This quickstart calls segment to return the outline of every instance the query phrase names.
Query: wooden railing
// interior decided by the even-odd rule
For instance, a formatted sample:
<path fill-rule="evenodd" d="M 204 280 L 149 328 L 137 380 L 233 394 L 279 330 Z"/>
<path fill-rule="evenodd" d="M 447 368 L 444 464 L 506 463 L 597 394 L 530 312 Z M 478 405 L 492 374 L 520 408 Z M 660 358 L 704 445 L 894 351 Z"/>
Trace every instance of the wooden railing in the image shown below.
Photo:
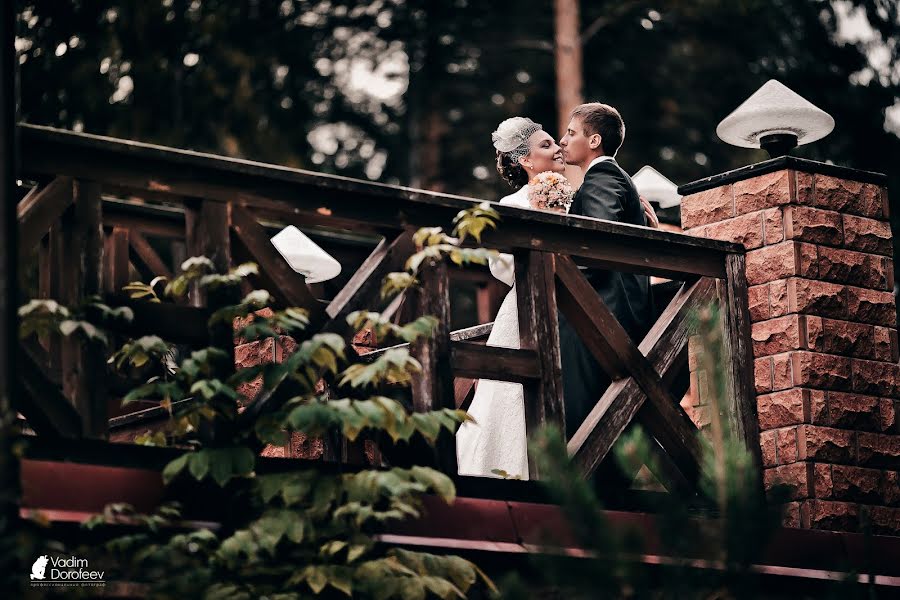
<path fill-rule="evenodd" d="M 146 277 L 172 274 L 175 262 L 163 260 L 146 238 L 166 238 L 184 245 L 182 253 L 210 256 L 220 269 L 249 258 L 260 265 L 262 283 L 281 305 L 303 306 L 310 311 L 313 331 L 345 331 L 347 314 L 374 305 L 383 276 L 399 266 L 412 251 L 409 234 L 420 226 L 448 225 L 459 210 L 471 206 L 473 199 L 374 183 L 115 139 L 22 125 L 19 129 L 22 152 L 21 177 L 36 184 L 18 206 L 22 253 L 40 248 L 40 294 L 73 303 L 85 295 L 114 291 L 127 282 L 131 266 Z M 577 431 L 570 432 L 569 451 L 588 476 L 598 469 L 623 431 L 637 421 L 655 438 L 662 478 L 670 489 L 694 490 L 701 460 L 696 428 L 677 402 L 684 389 L 672 391 L 687 367 L 688 312 L 717 299 L 722 308 L 728 385 L 725 417 L 759 461 L 743 248 L 737 245 L 641 227 L 495 205 L 502 219 L 498 229 L 485 234 L 484 245 L 514 254 L 519 295 L 520 349 L 489 347 L 471 340 L 486 337 L 489 327 L 455 333 L 450 331 L 449 266 L 435 261 L 424 270 L 414 312 L 438 316 L 442 324 L 433 339 L 413 343 L 412 354 L 424 365 L 412 388 L 414 410 L 454 407 L 471 398 L 471 379 L 484 378 L 522 382 L 524 388 L 526 421 L 529 432 L 545 423 L 564 424 L 558 324 L 558 309 L 572 324 L 613 382 Z M 58 364 L 35 348 L 25 348 L 28 399 L 18 407 L 39 435 L 104 437 L 108 422 L 107 397 L 99 359 L 73 342 L 62 342 Z M 267 223 L 350 232 L 383 238 L 346 283 L 326 304 L 319 300 L 270 245 Z M 656 275 L 685 282 L 640 345 L 633 342 L 578 269 L 579 265 Z M 140 304 L 130 334 L 153 331 L 178 343 L 200 345 L 208 340 L 203 307 Z M 444 469 L 455 471 L 455 450 L 450 439 L 440 450 Z M 264 411 L 273 394 L 258 398 L 248 412 Z M 540 476 L 532 463 L 531 477 Z"/>

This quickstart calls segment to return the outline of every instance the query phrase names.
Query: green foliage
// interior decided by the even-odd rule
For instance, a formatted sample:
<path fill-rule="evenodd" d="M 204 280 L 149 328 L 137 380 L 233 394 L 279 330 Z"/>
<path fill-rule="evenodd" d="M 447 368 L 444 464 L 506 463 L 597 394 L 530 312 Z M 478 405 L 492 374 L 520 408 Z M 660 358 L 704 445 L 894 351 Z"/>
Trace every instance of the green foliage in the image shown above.
<path fill-rule="evenodd" d="M 418 284 L 417 274 L 425 263 L 447 259 L 457 266 L 465 266 L 471 264 L 487 265 L 489 259 L 498 255 L 497 251 L 478 247 L 462 247 L 463 242 L 470 236 L 479 242 L 482 232 L 488 227 L 495 228 L 500 215 L 487 203 L 481 203 L 459 212 L 454 219 L 454 233 L 457 237 L 446 234 L 441 227 L 430 227 L 420 228 L 412 238 L 418 250 L 406 260 L 404 272 L 388 273 L 381 288 L 381 298 L 385 299 L 405 291 Z"/>
<path fill-rule="evenodd" d="M 267 315 L 256 311 L 272 301 L 267 291 L 255 290 L 233 305 L 219 306 L 207 323 L 211 331 L 253 314 L 234 335 L 250 340 L 291 334 L 303 340 L 284 361 L 234 369 L 229 352 L 217 346 L 196 349 L 182 357 L 172 374 L 152 376 L 129 392 L 123 401 L 156 400 L 172 415 L 165 429 L 138 435 L 135 442 L 152 446 L 173 445 L 183 451 L 162 470 L 163 481 L 179 490 L 193 484 L 221 490 L 223 522 L 215 529 L 183 523 L 179 506 L 162 505 L 154 514 L 144 515 L 125 505 L 113 505 L 84 525 L 91 529 L 109 525 L 127 525 L 130 530 L 89 551 L 116 557 L 106 563 L 122 567 L 118 577 L 147 584 L 153 597 L 257 598 L 293 598 L 336 595 L 375 598 L 464 598 L 476 585 L 496 594 L 494 586 L 475 565 L 461 558 L 406 551 L 379 542 L 378 531 L 392 522 L 420 516 L 422 495 L 432 494 L 451 504 L 456 492 L 451 478 L 425 465 L 397 468 L 380 465 L 350 473 L 334 473 L 300 462 L 288 472 L 256 474 L 258 450 L 268 443 L 285 444 L 290 431 L 332 441 L 338 437 L 358 443 L 363 432 L 387 445 L 419 439 L 433 447 L 441 435 L 454 435 L 467 413 L 451 409 L 411 414 L 400 401 L 384 395 L 383 387 L 393 391 L 408 384 L 420 367 L 405 348 L 388 348 L 374 362 L 348 362 L 345 338 L 333 333 L 306 334 L 307 311 L 291 307 Z M 195 257 L 183 262 L 182 271 L 157 294 L 162 279 L 147 285 L 135 281 L 127 287 L 135 301 L 170 302 L 193 288 L 235 290 L 256 267 L 248 263 L 219 276 L 207 258 Z M 412 342 L 432 336 L 438 322 L 427 315 L 406 324 L 394 324 L 377 312 L 357 311 L 347 319 L 354 330 L 371 329 L 380 339 Z M 110 354 L 109 363 L 116 370 L 133 372 L 168 358 L 172 347 L 159 336 L 149 335 L 126 341 Z M 264 393 L 274 393 L 290 380 L 297 395 L 271 410 L 241 419 L 239 384 L 261 378 Z M 21 311 L 30 334 L 60 330 L 76 313 L 49 300 L 27 304 Z M 326 380 L 359 392 L 363 397 L 333 399 L 321 391 Z M 100 321 L 127 316 L 107 307 L 91 313 Z M 437 258 L 447 254 L 442 246 L 457 247 L 438 232 Z"/>
<path fill-rule="evenodd" d="M 408 441 L 414 433 L 418 433 L 431 443 L 435 442 L 442 428 L 453 434 L 461 423 L 470 418 L 462 410 L 444 409 L 427 413 L 409 413 L 398 401 L 380 396 L 374 396 L 366 400 L 342 399 L 338 400 L 300 399 L 291 403 L 285 421 L 294 430 L 303 432 L 313 436 L 320 436 L 330 430 L 337 429 L 349 440 L 354 441 L 363 430 L 383 431 L 394 441 Z"/>
<path fill-rule="evenodd" d="M 496 221 L 499 220 L 499 214 L 487 203 L 480 203 L 477 207 L 460 211 L 454 219 L 454 235 L 458 236 L 459 240 L 463 242 L 470 236 L 477 242 L 481 243 L 481 235 L 486 228 L 496 229 Z"/>
<path fill-rule="evenodd" d="M 421 337 L 429 337 L 437 325 L 437 319 L 431 316 L 422 316 L 411 322 L 402 326 L 395 325 L 379 313 L 366 311 L 356 311 L 347 316 L 347 322 L 357 331 L 367 329 L 371 330 L 379 342 L 392 337 L 407 342 L 412 342 Z"/>
<path fill-rule="evenodd" d="M 114 364 L 117 370 L 122 370 L 127 364 L 139 369 L 153 360 L 161 361 L 170 350 L 170 346 L 158 336 L 149 335 L 125 343 L 110 357 L 109 362 Z"/>
<path fill-rule="evenodd" d="M 351 365 L 344 370 L 340 381 L 341 385 L 349 384 L 353 387 L 378 386 L 383 384 L 400 385 L 407 385 L 411 382 L 413 374 L 421 371 L 421 365 L 416 359 L 410 356 L 408 348 L 391 348 L 379 354 L 377 358 L 370 363 L 358 363 Z"/>
<path fill-rule="evenodd" d="M 162 301 L 156 291 L 157 286 L 168 281 L 167 277 L 161 276 L 157 276 L 148 284 L 141 282 L 130 282 L 121 289 L 128 294 L 130 298 L 148 301 L 154 303 L 159 303 Z"/>
<path fill-rule="evenodd" d="M 67 337 L 77 334 L 87 341 L 97 343 L 104 346 L 108 344 L 108 339 L 101 326 L 116 321 L 130 322 L 133 318 L 133 311 L 127 307 L 112 308 L 102 302 L 96 297 L 89 297 L 80 306 L 70 309 L 53 300 L 45 300 L 33 299 L 19 308 L 18 313 L 20 320 L 19 332 L 20 338 L 24 339 L 32 335 L 45 336 L 52 332 L 57 332 Z"/>

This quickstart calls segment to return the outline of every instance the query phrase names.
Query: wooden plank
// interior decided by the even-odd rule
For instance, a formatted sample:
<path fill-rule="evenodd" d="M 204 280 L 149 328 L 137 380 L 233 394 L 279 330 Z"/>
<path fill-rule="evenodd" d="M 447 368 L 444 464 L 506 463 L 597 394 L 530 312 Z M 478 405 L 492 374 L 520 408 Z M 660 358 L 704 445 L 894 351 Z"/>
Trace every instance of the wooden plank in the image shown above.
<path fill-rule="evenodd" d="M 188 197 L 204 197 L 253 207 L 254 212 L 267 211 L 295 219 L 316 218 L 337 227 L 361 227 L 412 228 L 450 222 L 459 210 L 470 207 L 474 199 L 353 180 L 344 178 L 120 140 L 53 130 L 36 126 L 22 126 L 24 172 L 31 174 L 75 174 L 128 188 L 152 190 Z M 505 226 L 485 234 L 484 244 L 503 250 L 527 248 L 592 258 L 609 266 L 670 277 L 677 273 L 724 277 L 723 253 L 740 251 L 736 244 L 572 215 L 563 215 L 496 205 Z"/>
<path fill-rule="evenodd" d="M 526 427 L 526 433 L 530 438 L 543 426 L 554 426 L 565 432 L 565 420 L 558 323 L 554 273 L 555 269 L 555 258 L 552 254 L 535 251 L 515 253 L 515 282 L 519 322 L 520 348 L 537 352 L 540 364 L 538 381 L 523 386 Z M 529 456 L 529 479 L 539 479 L 540 475 L 536 462 Z"/>
<path fill-rule="evenodd" d="M 162 276 L 171 280 L 172 276 L 172 272 L 148 241 L 139 231 L 131 230 L 129 240 L 132 261 L 138 266 L 139 270 L 147 271 L 154 276 Z"/>
<path fill-rule="evenodd" d="M 167 303 L 155 303 L 131 299 L 121 294 L 107 296 L 106 301 L 111 305 L 131 307 L 134 317 L 131 323 L 119 322 L 110 323 L 107 327 L 112 332 L 132 337 L 147 335 L 157 335 L 171 343 L 200 347 L 208 345 L 210 340 L 207 322 L 212 312 L 209 308 Z"/>
<path fill-rule="evenodd" d="M 455 376 L 477 379 L 490 379 L 522 383 L 540 380 L 542 364 L 536 351 L 483 345 L 470 342 L 450 342 L 451 362 Z"/>
<path fill-rule="evenodd" d="M 620 435 L 642 408 L 646 395 L 633 377 L 613 382 L 568 442 L 569 453 L 579 464 L 587 476 L 593 473 Z M 690 333 L 687 317 L 690 312 L 708 303 L 714 298 L 715 287 L 709 279 L 702 279 L 692 285 L 686 284 L 676 295 L 641 343 L 639 349 L 660 376 L 666 379 L 674 367 L 678 366 Z"/>
<path fill-rule="evenodd" d="M 413 410 L 418 413 L 455 407 L 454 387 L 449 334 L 450 312 L 449 280 L 446 261 L 429 259 L 419 271 L 420 286 L 416 291 L 417 308 L 419 315 L 430 315 L 438 318 L 438 324 L 432 336 L 426 339 L 420 338 L 411 344 L 410 353 L 422 366 L 421 372 L 415 374 L 411 386 Z M 438 466 L 446 473 L 453 475 L 457 473 L 456 441 L 454 436 L 443 432 L 438 441 L 436 450 Z"/>
<path fill-rule="evenodd" d="M 103 238 L 101 211 L 100 188 L 96 183 L 76 180 L 73 186 L 74 205 L 63 216 L 61 223 L 62 248 L 59 267 L 61 301 L 67 305 L 77 305 L 86 297 L 100 294 L 102 286 Z M 106 361 L 101 349 L 76 337 L 69 337 L 62 340 L 62 373 L 63 389 L 82 419 L 82 432 L 89 437 L 106 437 L 108 424 L 106 378 Z"/>
<path fill-rule="evenodd" d="M 104 213 L 104 226 L 111 227 L 117 226 L 126 228 L 132 231 L 139 231 L 146 235 L 158 237 L 183 240 L 185 235 L 185 227 L 183 217 L 181 222 L 156 220 L 130 214 L 116 213 Z M 105 201 L 104 208 L 107 206 L 109 201 Z"/>
<path fill-rule="evenodd" d="M 31 428 L 40 436 L 45 436 L 72 439 L 82 437 L 82 418 L 59 388 L 46 378 L 40 366 L 35 360 L 30 352 L 20 346 L 21 350 L 18 355 L 19 378 L 28 398 L 13 394 L 14 408 L 24 415 Z"/>
<path fill-rule="evenodd" d="M 452 331 L 450 334 L 451 341 L 465 341 L 486 339 L 491 333 L 493 326 L 493 322 L 489 322 L 483 324 Z"/>
<path fill-rule="evenodd" d="M 58 363 L 55 367 L 50 362 L 49 354 L 34 336 L 30 336 L 27 338 L 19 340 L 20 350 L 28 354 L 45 379 L 58 388 L 61 388 L 62 382 L 61 370 L 59 370 Z"/>
<path fill-rule="evenodd" d="M 52 224 L 56 222 L 73 201 L 73 183 L 71 177 L 57 177 L 48 184 L 27 195 L 19 204 L 17 208 L 19 243 L 20 252 L 30 250 L 46 235 Z"/>
<path fill-rule="evenodd" d="M 558 278 L 557 293 L 559 308 L 585 345 L 589 349 L 604 371 L 614 381 L 628 376 L 628 370 L 621 357 L 612 347 L 610 339 L 616 335 L 620 335 L 618 324 L 593 312 L 598 296 L 594 289 L 578 271 L 576 266 L 574 272 L 570 272 L 571 258 L 565 261 L 559 260 L 557 274 Z"/>
<path fill-rule="evenodd" d="M 60 224 L 56 223 L 50 227 L 48 235 L 42 238 L 39 250 L 39 285 L 38 296 L 42 299 L 49 299 L 60 300 L 62 296 L 60 293 L 61 277 L 59 270 L 60 260 L 60 254 L 62 250 L 62 239 L 60 233 Z M 47 351 L 48 366 L 57 372 L 61 371 L 60 361 L 61 357 L 61 335 L 57 332 L 52 332 L 41 338 L 41 342 Z"/>
<path fill-rule="evenodd" d="M 412 231 L 403 231 L 390 241 L 383 239 L 326 308 L 326 312 L 333 323 L 343 323 L 347 315 L 357 310 L 370 309 L 381 304 L 379 293 L 384 277 L 390 272 L 402 269 L 403 263 L 415 250 L 412 240 Z"/>
<path fill-rule="evenodd" d="M 476 384 L 477 380 L 469 378 L 459 377 L 454 378 L 454 393 L 456 408 L 467 411 L 474 397 L 476 389 Z"/>
<path fill-rule="evenodd" d="M 584 336 L 601 337 L 645 394 L 649 401 L 646 409 L 642 409 L 641 418 L 651 433 L 670 455 L 688 479 L 694 479 L 698 473 L 702 459 L 700 445 L 696 437 L 696 428 L 670 393 L 657 373 L 569 257 L 563 256 L 557 260 L 557 274 L 563 287 L 577 300 L 576 306 L 581 309 L 579 334 Z M 602 356 L 597 354 L 600 344 L 587 345 L 599 362 Z"/>
<path fill-rule="evenodd" d="M 726 385 L 723 409 L 725 413 L 724 419 L 733 434 L 742 441 L 761 473 L 761 451 L 759 441 L 759 430 L 753 369 L 753 356 L 751 334 L 751 322 L 748 305 L 748 290 L 745 269 L 745 257 L 742 253 L 726 256 L 726 276 L 720 298 L 724 329 L 723 344 L 725 353 Z"/>
<path fill-rule="evenodd" d="M 322 317 L 322 308 L 308 288 L 302 275 L 296 273 L 278 252 L 270 240 L 270 236 L 251 213 L 242 207 L 236 205 L 231 208 L 231 226 L 240 241 L 250 253 L 262 272 L 275 284 L 275 289 L 268 290 L 286 306 L 306 308 L 310 314 L 312 328 Z"/>
<path fill-rule="evenodd" d="M 118 227 L 114 227 L 112 231 L 105 237 L 104 268 L 103 282 L 106 293 L 114 294 L 119 292 L 130 280 L 129 230 Z"/>

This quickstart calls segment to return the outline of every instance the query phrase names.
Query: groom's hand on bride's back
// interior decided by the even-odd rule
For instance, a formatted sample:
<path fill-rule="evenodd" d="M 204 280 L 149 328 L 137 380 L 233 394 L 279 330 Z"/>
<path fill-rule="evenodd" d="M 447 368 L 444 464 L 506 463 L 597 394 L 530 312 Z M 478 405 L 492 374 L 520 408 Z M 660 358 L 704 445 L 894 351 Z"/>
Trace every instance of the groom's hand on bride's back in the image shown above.
<path fill-rule="evenodd" d="M 659 228 L 659 220 L 651 203 L 642 196 L 640 196 L 640 200 L 644 211 L 648 227 L 655 228 Z"/>

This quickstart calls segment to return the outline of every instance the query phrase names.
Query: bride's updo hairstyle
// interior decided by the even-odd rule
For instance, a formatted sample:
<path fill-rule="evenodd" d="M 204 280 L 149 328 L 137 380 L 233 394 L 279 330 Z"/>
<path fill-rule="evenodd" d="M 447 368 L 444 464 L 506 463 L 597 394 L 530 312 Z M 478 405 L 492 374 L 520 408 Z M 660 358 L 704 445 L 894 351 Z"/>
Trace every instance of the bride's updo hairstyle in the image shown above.
<path fill-rule="evenodd" d="M 496 131 L 492 133 L 492 140 L 497 156 L 496 166 L 499 174 L 512 187 L 519 188 L 528 183 L 528 176 L 525 170 L 519 162 L 520 158 L 529 154 L 528 139 L 536 132 L 542 130 L 542 126 L 525 117 L 512 117 L 501 122 Z"/>

